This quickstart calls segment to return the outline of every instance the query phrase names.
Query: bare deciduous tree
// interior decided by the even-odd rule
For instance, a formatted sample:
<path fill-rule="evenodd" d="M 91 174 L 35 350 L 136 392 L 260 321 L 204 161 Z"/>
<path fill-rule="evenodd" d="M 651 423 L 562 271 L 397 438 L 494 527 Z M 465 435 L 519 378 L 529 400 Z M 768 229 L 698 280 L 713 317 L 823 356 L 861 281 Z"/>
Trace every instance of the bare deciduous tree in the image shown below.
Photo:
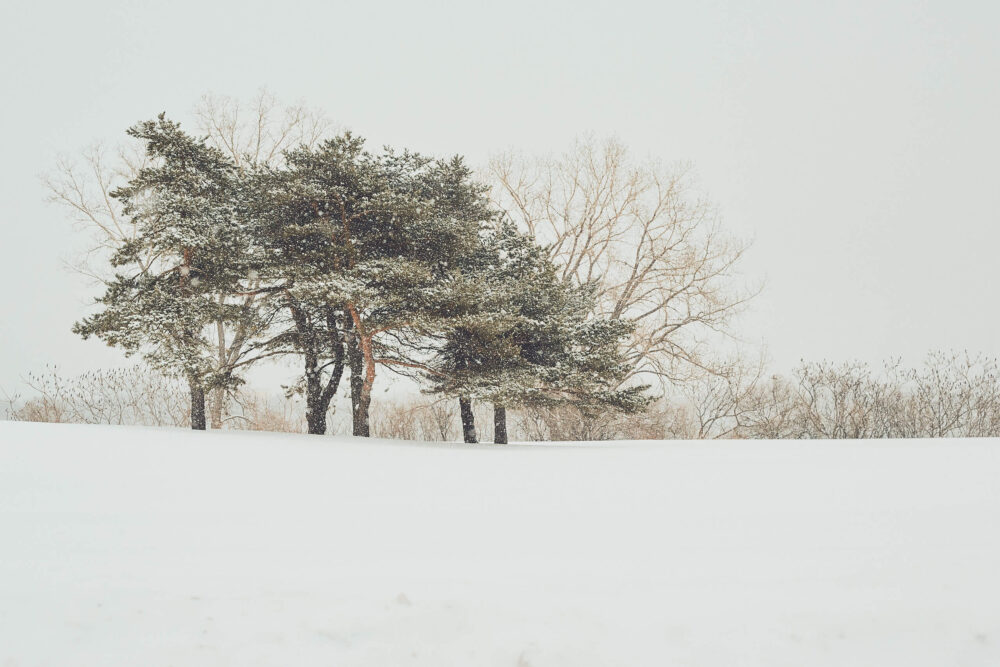
<path fill-rule="evenodd" d="M 652 374 L 664 381 L 684 381 L 705 372 L 721 372 L 712 358 L 712 335 L 729 336 L 732 318 L 755 292 L 734 286 L 735 268 L 747 246 L 722 234 L 716 209 L 696 191 L 689 167 L 668 168 L 656 162 L 634 160 L 619 141 L 578 141 L 569 152 L 557 157 L 530 159 L 509 153 L 495 157 L 488 167 L 495 202 L 521 226 L 546 245 L 563 278 L 578 283 L 596 282 L 598 290 L 597 315 L 618 319 L 633 319 L 638 325 L 627 352 L 634 374 Z"/>
<path fill-rule="evenodd" d="M 122 213 L 121 203 L 111 196 L 111 192 L 134 177 L 148 162 L 144 152 L 134 143 L 124 143 L 112 149 L 100 144 L 85 148 L 77 158 L 61 156 L 53 170 L 41 178 L 48 195 L 48 200 L 68 210 L 73 223 L 87 235 L 87 244 L 80 255 L 68 261 L 71 268 L 98 281 L 106 279 L 107 258 L 123 244 L 136 238 L 138 230 L 130 218 Z M 158 258 L 152 250 L 141 254 L 140 263 L 143 270 L 149 270 Z"/>
<path fill-rule="evenodd" d="M 209 139 L 209 143 L 231 156 L 239 169 L 259 164 L 279 165 L 284 160 L 283 151 L 303 145 L 313 147 L 332 129 L 332 124 L 321 111 L 309 108 L 301 104 L 282 106 L 273 94 L 263 89 L 249 104 L 231 97 L 209 94 L 204 95 L 194 112 L 200 129 Z"/>

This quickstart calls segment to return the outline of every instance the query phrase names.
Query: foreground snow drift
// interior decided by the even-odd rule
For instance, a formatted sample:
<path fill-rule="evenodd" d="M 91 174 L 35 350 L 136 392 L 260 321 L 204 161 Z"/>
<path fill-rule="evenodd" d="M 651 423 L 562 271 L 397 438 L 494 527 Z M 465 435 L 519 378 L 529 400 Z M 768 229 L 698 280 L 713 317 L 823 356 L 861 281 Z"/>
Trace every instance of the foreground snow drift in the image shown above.
<path fill-rule="evenodd" d="M 288 436 L 0 423 L 0 665 L 426 665 L 430 666 L 745 665 L 997 665 L 1000 657 L 1000 444 L 990 441 L 638 443 L 568 446 L 471 447 Z"/>

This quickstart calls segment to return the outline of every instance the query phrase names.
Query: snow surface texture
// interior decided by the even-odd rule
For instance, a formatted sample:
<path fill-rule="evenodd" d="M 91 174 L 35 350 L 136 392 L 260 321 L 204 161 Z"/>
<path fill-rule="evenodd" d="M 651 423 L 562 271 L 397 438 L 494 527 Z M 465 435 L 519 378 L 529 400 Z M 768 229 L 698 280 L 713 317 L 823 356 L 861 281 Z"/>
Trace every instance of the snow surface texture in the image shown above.
<path fill-rule="evenodd" d="M 475 447 L 258 434 L 0 423 L 0 665 L 388 665 L 546 667 L 604 665 L 929 666 L 1000 665 L 1000 444 L 994 441 L 852 442 L 721 442 Z"/>

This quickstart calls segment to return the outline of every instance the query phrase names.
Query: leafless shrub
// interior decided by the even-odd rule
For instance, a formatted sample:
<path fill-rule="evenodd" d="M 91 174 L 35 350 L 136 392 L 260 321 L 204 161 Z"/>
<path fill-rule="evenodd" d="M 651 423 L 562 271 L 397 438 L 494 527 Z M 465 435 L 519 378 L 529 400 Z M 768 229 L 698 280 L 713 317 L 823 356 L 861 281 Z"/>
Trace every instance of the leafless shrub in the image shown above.
<path fill-rule="evenodd" d="M 729 362 L 719 373 L 705 373 L 676 386 L 672 392 L 640 415 L 586 415 L 571 407 L 521 409 L 514 412 L 514 432 L 519 440 L 548 440 L 767 438 L 772 439 L 813 438 L 857 439 L 862 438 L 1000 437 L 1000 376 L 995 359 L 955 354 L 931 353 L 919 368 L 907 369 L 894 360 L 878 371 L 863 363 L 802 363 L 789 378 L 774 375 L 767 377 L 762 363 Z"/>
<path fill-rule="evenodd" d="M 548 441 L 553 439 L 546 414 L 542 409 L 529 407 L 523 409 L 519 409 L 508 412 L 508 416 L 513 418 L 508 428 L 512 431 L 510 435 L 513 440 L 540 441 Z"/>
<path fill-rule="evenodd" d="M 2 394 L 2 401 L 4 404 L 4 419 L 11 421 L 18 421 L 20 420 L 18 416 L 19 409 L 18 409 L 20 398 L 19 394 L 8 394 L 6 391 L 0 390 Z"/>
<path fill-rule="evenodd" d="M 508 411 L 511 440 L 519 441 L 574 441 L 631 439 L 1000 437 L 1000 375 L 996 359 L 962 354 L 931 353 L 920 367 L 908 369 L 893 361 L 877 372 L 865 363 L 802 363 L 790 377 L 764 376 L 762 364 L 732 365 L 721 375 L 705 375 L 678 388 L 672 395 L 661 398 L 643 414 L 586 413 L 572 406 L 519 408 Z M 186 426 L 189 421 L 188 394 L 183 384 L 142 366 L 63 377 L 53 366 L 26 379 L 32 393 L 24 399 L 3 392 L 6 419 L 30 421 L 165 426 Z M 377 437 L 416 440 L 458 441 L 460 434 L 457 400 L 418 398 L 373 403 L 371 433 Z M 226 428 L 283 432 L 304 432 L 305 420 L 301 404 L 289 398 L 243 389 L 229 396 L 232 414 L 223 422 Z M 490 441 L 493 409 L 486 403 L 476 403 L 476 420 L 481 440 Z"/>
<path fill-rule="evenodd" d="M 678 385 L 675 391 L 687 419 L 684 430 L 691 437 L 697 439 L 707 439 L 739 437 L 744 429 L 755 420 L 755 415 L 761 407 L 764 361 L 762 357 L 752 364 L 738 357 L 732 360 L 719 363 L 716 370 L 699 373 L 687 381 Z"/>
<path fill-rule="evenodd" d="M 906 376 L 913 387 L 911 394 L 913 402 L 912 411 L 920 432 L 924 437 L 995 437 L 1000 434 L 1000 385 L 996 359 L 938 352 L 929 355 L 922 369 L 910 371 Z"/>
<path fill-rule="evenodd" d="M 28 375 L 26 383 L 35 393 L 13 412 L 14 418 L 23 421 L 156 426 L 189 426 L 190 412 L 187 389 L 178 381 L 159 374 L 143 366 L 136 366 L 131 368 L 90 372 L 71 378 L 62 377 L 54 366 L 41 373 Z"/>
<path fill-rule="evenodd" d="M 890 402 L 898 389 L 873 377 L 871 370 L 866 364 L 854 362 L 836 366 L 824 363 L 811 363 L 802 365 L 795 373 L 798 385 L 798 419 L 803 437 L 832 438 L 860 438 L 887 437 L 891 433 Z"/>
<path fill-rule="evenodd" d="M 750 409 L 744 412 L 742 426 L 734 433 L 734 437 L 750 437 L 768 439 L 786 439 L 803 437 L 796 410 L 798 405 L 798 395 L 795 386 L 785 378 L 775 375 L 765 381 L 758 383 L 750 397 L 751 401 Z"/>
<path fill-rule="evenodd" d="M 457 399 L 420 397 L 401 400 L 373 401 L 370 418 L 372 435 L 380 438 L 450 442 L 459 439 L 461 432 Z M 480 432 L 486 415 L 483 406 L 479 406 L 476 417 Z"/>
<path fill-rule="evenodd" d="M 550 440 L 557 441 L 593 441 L 614 439 L 617 433 L 616 422 L 612 414 L 595 414 L 585 413 L 573 406 L 567 406 L 533 408 L 539 412 L 546 426 Z"/>
<path fill-rule="evenodd" d="M 644 413 L 628 415 L 611 412 L 585 412 L 571 405 L 554 407 L 528 406 L 509 411 L 508 415 L 513 417 L 510 427 L 512 440 L 524 441 L 588 441 L 630 439 L 653 439 L 689 437 L 687 429 L 682 436 L 677 430 L 685 428 L 685 415 L 666 404 L 659 404 Z"/>
<path fill-rule="evenodd" d="M 416 417 L 419 423 L 423 440 L 438 440 L 448 442 L 458 439 L 460 432 L 460 421 L 459 412 L 456 402 L 450 399 L 438 399 L 424 403 L 422 408 L 416 412 Z"/>
<path fill-rule="evenodd" d="M 295 433 L 306 433 L 305 416 L 301 406 L 288 397 L 268 395 L 261 392 L 240 389 L 230 397 L 234 407 L 231 415 L 224 420 L 224 425 L 232 429 L 243 430 Z"/>
<path fill-rule="evenodd" d="M 411 402 L 380 401 L 372 403 L 370 411 L 370 427 L 372 436 L 379 438 L 414 440 L 420 438 L 420 428 L 415 414 L 421 407 Z"/>
<path fill-rule="evenodd" d="M 713 379 L 709 391 L 687 393 L 700 425 L 698 437 L 801 438 L 848 438 L 1000 437 L 1000 387 L 996 360 L 984 357 L 935 352 L 930 354 L 920 368 L 904 369 L 898 361 L 887 363 L 879 374 L 866 363 L 853 362 L 836 365 L 826 362 L 801 364 L 795 371 L 791 380 L 775 376 L 766 381 L 748 382 L 746 391 L 735 391 L 727 384 L 733 376 Z M 704 424 L 726 424 L 722 430 L 705 431 Z"/>

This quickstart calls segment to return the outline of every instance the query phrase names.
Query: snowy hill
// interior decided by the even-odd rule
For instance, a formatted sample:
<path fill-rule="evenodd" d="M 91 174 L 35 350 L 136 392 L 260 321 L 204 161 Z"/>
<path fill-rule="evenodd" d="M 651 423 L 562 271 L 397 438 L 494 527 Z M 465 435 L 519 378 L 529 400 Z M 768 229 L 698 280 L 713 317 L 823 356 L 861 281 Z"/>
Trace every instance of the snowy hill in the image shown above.
<path fill-rule="evenodd" d="M 617 443 L 608 445 L 475 447 L 236 433 L 0 423 L 0 665 L 387 665 L 547 667 L 609 666 L 1000 665 L 1000 444 L 994 441 Z"/>

